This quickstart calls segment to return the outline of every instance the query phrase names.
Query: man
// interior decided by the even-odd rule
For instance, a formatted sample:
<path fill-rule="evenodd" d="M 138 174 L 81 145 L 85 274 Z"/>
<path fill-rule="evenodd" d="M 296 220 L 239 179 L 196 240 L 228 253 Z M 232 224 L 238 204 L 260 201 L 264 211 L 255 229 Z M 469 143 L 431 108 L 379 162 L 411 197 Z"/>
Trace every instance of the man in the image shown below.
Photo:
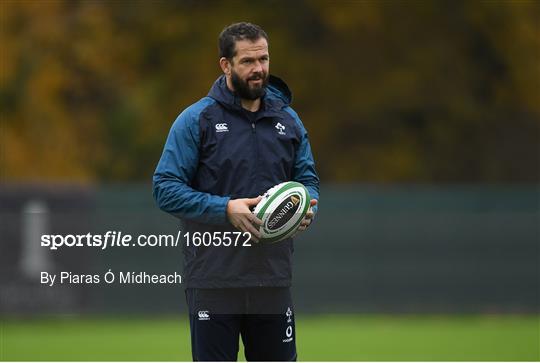
<path fill-rule="evenodd" d="M 233 231 L 249 232 L 252 238 L 251 246 L 197 245 L 188 239 L 184 247 L 184 280 L 187 286 L 186 295 L 189 309 L 193 360 L 236 361 L 240 335 L 244 343 L 246 359 L 272 361 L 296 360 L 293 307 L 290 293 L 293 243 L 291 239 L 272 244 L 257 243 L 261 221 L 250 212 L 266 190 L 281 182 L 292 180 L 305 184 L 312 198 L 312 208 L 298 229 L 305 230 L 312 220 L 319 193 L 319 183 L 306 131 L 296 113 L 289 106 L 291 94 L 284 81 L 269 74 L 268 36 L 259 26 L 248 23 L 236 23 L 225 28 L 219 36 L 220 66 L 224 74 L 214 83 L 208 95 L 183 111 L 173 124 L 153 178 L 155 199 L 161 209 L 183 219 L 185 232 L 211 232 L 212 236 L 224 237 L 223 233 Z"/>

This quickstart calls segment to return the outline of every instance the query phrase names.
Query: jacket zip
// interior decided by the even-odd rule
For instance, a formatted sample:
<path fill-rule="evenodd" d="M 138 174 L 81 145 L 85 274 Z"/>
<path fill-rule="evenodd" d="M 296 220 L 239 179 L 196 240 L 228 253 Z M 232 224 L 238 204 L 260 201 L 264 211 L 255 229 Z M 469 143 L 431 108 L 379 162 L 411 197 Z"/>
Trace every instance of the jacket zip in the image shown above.
<path fill-rule="evenodd" d="M 257 140 L 256 128 L 255 121 L 251 123 L 252 128 L 252 132 L 254 137 L 255 145 L 255 158 L 256 162 L 255 173 L 255 183 L 259 182 L 258 181 L 259 172 L 258 168 L 259 162 L 259 146 Z M 257 253 L 259 257 L 259 259 L 262 258 L 262 250 L 260 247 L 257 251 Z M 259 287 L 263 286 L 262 282 L 257 280 L 257 284 Z M 258 272 L 263 272 L 263 268 L 260 268 Z"/>

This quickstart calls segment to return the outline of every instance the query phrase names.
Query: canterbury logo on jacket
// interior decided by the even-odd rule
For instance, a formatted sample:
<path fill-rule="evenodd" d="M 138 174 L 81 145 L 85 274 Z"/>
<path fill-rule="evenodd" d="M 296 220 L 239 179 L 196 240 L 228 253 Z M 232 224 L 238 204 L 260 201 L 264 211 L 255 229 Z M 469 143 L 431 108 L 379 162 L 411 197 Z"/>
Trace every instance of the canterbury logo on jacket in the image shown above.
<path fill-rule="evenodd" d="M 298 181 L 306 186 L 312 198 L 319 199 L 319 179 L 316 173 L 306 130 L 298 116 L 289 105 L 292 96 L 285 82 L 274 76 L 270 76 L 269 83 L 261 103 L 261 108 L 253 120 L 241 106 L 240 99 L 227 88 L 225 76 L 220 76 L 213 85 L 208 95 L 189 107 L 180 114 L 172 126 L 153 178 L 153 192 L 159 208 L 183 220 L 185 232 L 234 231 L 233 227 L 227 222 L 226 207 L 229 199 L 257 197 L 276 184 L 291 180 Z M 259 244 L 252 242 L 252 247 L 205 247 L 183 246 L 185 260 L 184 275 L 187 287 L 208 288 L 267 286 L 291 286 L 293 244 L 290 239 L 274 244 Z"/>

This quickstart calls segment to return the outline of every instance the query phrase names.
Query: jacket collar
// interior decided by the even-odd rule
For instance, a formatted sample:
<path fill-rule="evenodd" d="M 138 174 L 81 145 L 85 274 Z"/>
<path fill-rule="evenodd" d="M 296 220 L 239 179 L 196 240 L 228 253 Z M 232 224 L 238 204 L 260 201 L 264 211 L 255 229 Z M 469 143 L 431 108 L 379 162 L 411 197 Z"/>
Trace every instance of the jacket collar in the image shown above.
<path fill-rule="evenodd" d="M 285 82 L 276 76 L 270 75 L 268 85 L 265 90 L 265 94 L 262 98 L 261 107 L 261 117 L 274 115 L 276 113 L 280 112 L 283 108 L 288 106 L 292 100 L 292 95 L 288 87 Z M 240 97 L 229 89 L 226 84 L 226 77 L 222 74 L 214 83 L 209 92 L 208 96 L 214 99 L 224 107 L 230 109 L 240 111 L 242 110 Z"/>

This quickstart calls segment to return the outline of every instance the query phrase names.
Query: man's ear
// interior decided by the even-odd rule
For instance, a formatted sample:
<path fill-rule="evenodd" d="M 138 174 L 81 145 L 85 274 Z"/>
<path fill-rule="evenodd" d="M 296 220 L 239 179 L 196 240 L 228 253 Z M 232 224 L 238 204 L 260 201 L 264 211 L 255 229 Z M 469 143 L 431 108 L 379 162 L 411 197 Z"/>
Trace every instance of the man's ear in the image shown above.
<path fill-rule="evenodd" d="M 227 58 L 223 57 L 221 57 L 219 61 L 220 66 L 222 70 L 225 75 L 230 76 L 232 66 L 230 62 Z"/>

